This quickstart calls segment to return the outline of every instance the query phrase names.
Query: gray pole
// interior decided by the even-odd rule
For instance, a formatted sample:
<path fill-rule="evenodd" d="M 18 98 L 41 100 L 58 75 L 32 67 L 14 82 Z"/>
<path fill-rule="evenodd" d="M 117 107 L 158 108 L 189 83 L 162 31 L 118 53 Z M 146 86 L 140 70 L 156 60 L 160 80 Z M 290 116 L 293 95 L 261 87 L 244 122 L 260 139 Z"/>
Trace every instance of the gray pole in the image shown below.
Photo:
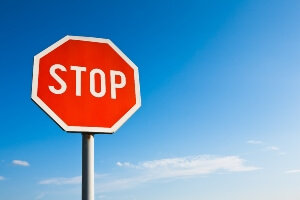
<path fill-rule="evenodd" d="M 88 133 L 82 133 L 82 200 L 94 200 L 94 134 Z"/>

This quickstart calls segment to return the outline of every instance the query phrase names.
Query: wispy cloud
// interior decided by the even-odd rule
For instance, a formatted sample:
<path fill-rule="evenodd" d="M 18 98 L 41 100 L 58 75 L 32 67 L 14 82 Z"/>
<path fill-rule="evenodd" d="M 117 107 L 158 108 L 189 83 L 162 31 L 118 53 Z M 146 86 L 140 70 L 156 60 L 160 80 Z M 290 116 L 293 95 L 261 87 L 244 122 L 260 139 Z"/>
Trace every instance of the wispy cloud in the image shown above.
<path fill-rule="evenodd" d="M 31 165 L 26 161 L 18 160 L 13 160 L 12 163 L 13 164 L 15 165 L 27 167 Z"/>
<path fill-rule="evenodd" d="M 81 184 L 82 178 L 82 176 L 76 176 L 74 177 L 65 178 L 63 177 L 59 177 L 51 178 L 39 181 L 38 184 L 45 185 L 53 184 L 54 185 L 68 185 L 77 184 Z M 95 173 L 94 176 L 95 179 L 101 178 L 107 175 L 105 174 L 99 174 Z"/>
<path fill-rule="evenodd" d="M 263 149 L 261 150 L 268 151 L 276 151 L 279 153 L 277 154 L 281 156 L 286 154 L 287 153 L 282 151 L 278 152 L 280 150 L 277 146 L 269 145 L 261 141 L 257 140 L 248 140 L 247 143 L 250 144 L 258 145 Z"/>
<path fill-rule="evenodd" d="M 80 184 L 82 179 L 81 176 L 75 176 L 77 177 L 65 178 L 52 178 L 40 181 L 39 184 L 45 185 L 50 184 L 60 185 L 73 184 Z"/>
<path fill-rule="evenodd" d="M 272 151 L 276 151 L 280 149 L 279 148 L 275 146 L 268 146 L 267 145 L 266 150 Z"/>
<path fill-rule="evenodd" d="M 34 199 L 38 200 L 43 199 L 45 197 L 45 193 L 43 193 L 39 195 Z"/>
<path fill-rule="evenodd" d="M 278 155 L 286 155 L 286 152 L 279 152 Z"/>
<path fill-rule="evenodd" d="M 105 192 L 115 190 L 131 188 L 141 184 L 153 181 L 164 180 L 173 180 L 179 178 L 192 178 L 201 175 L 206 175 L 215 173 L 226 172 L 243 172 L 257 170 L 261 168 L 251 166 L 247 166 L 245 163 L 246 161 L 237 156 L 221 156 L 201 155 L 199 156 L 191 156 L 187 157 L 173 158 L 149 161 L 141 162 L 137 164 L 133 164 L 128 162 L 117 162 L 116 165 L 124 169 L 130 170 L 131 177 L 114 179 L 108 181 L 104 183 L 97 184 L 98 191 Z"/>
<path fill-rule="evenodd" d="M 0 176 L 0 181 L 2 181 L 6 179 L 2 176 Z"/>
<path fill-rule="evenodd" d="M 147 161 L 137 163 L 123 162 L 118 162 L 115 164 L 119 167 L 114 171 L 114 174 L 95 174 L 95 188 L 96 194 L 101 195 L 97 198 L 102 199 L 106 197 L 102 195 L 104 192 L 108 192 L 131 188 L 147 183 L 155 181 L 170 181 L 183 178 L 193 178 L 199 176 L 220 173 L 246 172 L 260 169 L 258 167 L 247 165 L 245 160 L 237 156 L 222 156 L 201 155 L 197 156 L 192 156 L 175 158 L 171 158 Z M 66 178 L 52 178 L 40 181 L 39 184 L 47 185 L 51 184 L 54 185 L 81 184 L 81 176 L 76 177 Z"/>
<path fill-rule="evenodd" d="M 300 169 L 296 169 L 292 170 L 288 170 L 283 173 L 289 174 L 294 173 L 300 173 Z"/>
<path fill-rule="evenodd" d="M 250 166 L 245 166 L 245 160 L 242 159 L 236 156 L 230 156 L 224 157 L 205 155 L 200 156 L 194 156 L 178 158 L 163 159 L 159 160 L 141 162 L 136 165 L 127 162 L 123 164 L 118 161 L 117 166 L 133 168 L 144 170 L 148 170 L 152 172 L 159 172 L 160 176 L 159 178 L 166 177 L 176 177 L 196 175 L 203 174 L 208 174 L 213 173 L 220 170 L 227 171 L 235 172 L 246 171 L 250 171 L 258 169 L 258 168 Z"/>
<path fill-rule="evenodd" d="M 128 162 L 120 163 L 122 162 L 117 162 L 116 164 L 118 165 L 116 166 L 123 167 L 136 168 L 136 166 Z"/>
<path fill-rule="evenodd" d="M 250 144 L 263 144 L 263 142 L 262 141 L 254 140 L 248 140 L 247 143 Z"/>

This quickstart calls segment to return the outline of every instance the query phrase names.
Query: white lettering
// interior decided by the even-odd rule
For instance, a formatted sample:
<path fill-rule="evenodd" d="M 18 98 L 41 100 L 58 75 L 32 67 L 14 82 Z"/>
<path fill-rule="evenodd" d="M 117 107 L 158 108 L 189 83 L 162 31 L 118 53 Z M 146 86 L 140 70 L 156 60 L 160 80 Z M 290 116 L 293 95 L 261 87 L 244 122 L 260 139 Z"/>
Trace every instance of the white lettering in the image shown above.
<path fill-rule="evenodd" d="M 105 75 L 105 73 L 100 69 L 93 69 L 90 73 L 90 91 L 93 96 L 98 97 L 99 97 L 99 98 L 104 96 L 106 92 Z M 100 75 L 100 82 L 101 80 L 100 85 L 100 92 L 96 92 L 95 87 L 95 75 L 98 74 Z"/>
<path fill-rule="evenodd" d="M 123 88 L 126 84 L 126 78 L 124 74 L 120 71 L 118 71 L 110 70 L 111 87 L 111 97 L 112 99 L 116 99 L 116 89 L 119 88 Z M 120 76 L 121 80 L 121 82 L 120 83 L 116 83 L 116 78 L 114 77 L 119 76 Z"/>
<path fill-rule="evenodd" d="M 81 72 L 86 71 L 86 67 L 76 66 L 71 66 L 71 70 L 77 71 L 76 72 L 76 96 L 81 96 Z"/>
<path fill-rule="evenodd" d="M 106 93 L 106 81 L 105 72 L 100 69 L 96 68 L 90 71 L 90 93 L 95 97 L 99 98 L 103 97 Z M 125 87 L 126 83 L 126 77 L 123 72 L 119 71 L 111 70 L 110 69 L 111 99 L 116 99 L 117 97 L 117 89 L 120 89 Z M 67 70 L 63 65 L 59 64 L 55 64 L 50 67 L 50 75 L 60 84 L 60 88 L 58 89 L 53 86 L 48 86 L 49 89 L 52 93 L 57 94 L 62 94 L 66 91 L 67 87 L 67 85 L 65 81 L 56 73 L 56 70 L 58 70 L 66 72 Z M 81 66 L 70 66 L 70 70 L 75 71 L 76 75 L 75 76 L 76 91 L 75 92 L 76 96 L 81 96 L 82 84 L 82 72 L 86 72 L 88 68 Z M 100 77 L 100 91 L 96 91 L 96 80 L 95 78 L 98 73 Z"/>
<path fill-rule="evenodd" d="M 65 82 L 57 75 L 55 71 L 57 70 L 55 69 L 58 69 L 62 71 L 67 71 L 65 67 L 63 65 L 57 64 L 55 64 L 50 67 L 50 75 L 60 84 L 61 88 L 59 89 L 57 89 L 53 86 L 48 86 L 49 89 L 52 93 L 57 94 L 61 94 L 65 92 L 67 88 L 67 86 Z"/>

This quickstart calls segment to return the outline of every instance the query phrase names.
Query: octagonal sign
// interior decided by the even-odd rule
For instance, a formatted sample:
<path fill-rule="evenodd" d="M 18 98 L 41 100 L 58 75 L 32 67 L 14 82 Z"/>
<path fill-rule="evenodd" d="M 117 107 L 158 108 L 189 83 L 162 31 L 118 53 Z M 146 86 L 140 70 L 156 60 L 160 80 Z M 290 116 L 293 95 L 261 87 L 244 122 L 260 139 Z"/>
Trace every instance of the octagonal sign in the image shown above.
<path fill-rule="evenodd" d="M 66 36 L 38 54 L 34 57 L 32 91 L 32 100 L 39 106 L 63 129 L 69 132 L 80 132 L 111 133 L 115 132 L 141 105 L 139 78 L 137 66 L 117 47 L 109 39 L 75 36 Z"/>

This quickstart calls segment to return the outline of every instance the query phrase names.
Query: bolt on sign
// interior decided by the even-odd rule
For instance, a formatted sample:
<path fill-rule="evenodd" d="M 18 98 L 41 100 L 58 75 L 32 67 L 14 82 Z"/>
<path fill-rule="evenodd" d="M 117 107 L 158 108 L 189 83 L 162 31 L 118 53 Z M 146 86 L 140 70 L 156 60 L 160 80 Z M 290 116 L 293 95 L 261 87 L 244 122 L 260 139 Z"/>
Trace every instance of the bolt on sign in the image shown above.
<path fill-rule="evenodd" d="M 110 40 L 106 39 L 76 36 L 66 36 L 36 55 L 34 59 L 32 89 L 32 100 L 52 118 L 64 131 L 72 132 L 114 133 L 141 105 L 140 88 L 138 69 L 136 65 L 115 45 Z"/>

